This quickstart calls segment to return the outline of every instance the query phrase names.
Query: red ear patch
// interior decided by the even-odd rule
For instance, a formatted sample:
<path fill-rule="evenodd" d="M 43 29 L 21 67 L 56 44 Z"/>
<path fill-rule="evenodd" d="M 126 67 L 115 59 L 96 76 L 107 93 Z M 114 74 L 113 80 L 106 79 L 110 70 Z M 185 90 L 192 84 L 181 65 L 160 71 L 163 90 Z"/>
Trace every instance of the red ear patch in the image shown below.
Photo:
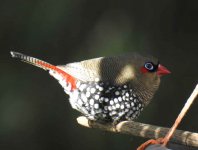
<path fill-rule="evenodd" d="M 141 67 L 140 71 L 143 73 L 147 73 L 148 71 L 145 67 Z"/>

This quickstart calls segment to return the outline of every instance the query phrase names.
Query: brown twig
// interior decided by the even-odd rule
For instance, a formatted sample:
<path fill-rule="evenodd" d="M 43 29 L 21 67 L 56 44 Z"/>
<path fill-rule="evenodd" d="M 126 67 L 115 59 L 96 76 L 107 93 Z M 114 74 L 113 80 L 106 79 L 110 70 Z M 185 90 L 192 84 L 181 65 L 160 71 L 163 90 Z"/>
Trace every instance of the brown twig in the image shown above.
<path fill-rule="evenodd" d="M 173 135 L 173 134 L 180 123 L 185 115 L 189 109 L 191 105 L 197 96 L 198 94 L 198 84 L 197 84 L 194 90 L 191 95 L 188 99 L 180 113 L 175 121 L 175 122 L 165 137 L 163 142 L 163 146 L 166 146 L 168 142 Z"/>

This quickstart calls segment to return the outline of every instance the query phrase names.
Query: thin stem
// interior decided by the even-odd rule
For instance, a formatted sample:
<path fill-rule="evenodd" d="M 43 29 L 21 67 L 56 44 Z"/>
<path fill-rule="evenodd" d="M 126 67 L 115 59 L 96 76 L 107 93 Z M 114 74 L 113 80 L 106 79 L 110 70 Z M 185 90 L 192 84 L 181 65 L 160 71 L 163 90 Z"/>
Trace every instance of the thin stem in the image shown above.
<path fill-rule="evenodd" d="M 174 132 L 182 120 L 185 115 L 189 109 L 191 105 L 196 98 L 198 94 L 198 84 L 197 84 L 194 90 L 189 98 L 185 104 L 183 108 L 175 121 L 175 122 L 165 137 L 163 141 L 163 144 L 161 145 L 166 146 L 168 142 L 173 135 Z"/>

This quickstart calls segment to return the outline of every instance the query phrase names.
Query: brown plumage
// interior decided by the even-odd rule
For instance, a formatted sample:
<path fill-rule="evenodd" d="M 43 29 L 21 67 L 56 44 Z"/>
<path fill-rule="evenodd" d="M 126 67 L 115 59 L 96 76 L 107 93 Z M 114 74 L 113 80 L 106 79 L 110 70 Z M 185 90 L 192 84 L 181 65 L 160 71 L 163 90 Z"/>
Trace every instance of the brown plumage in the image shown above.
<path fill-rule="evenodd" d="M 73 108 L 81 112 L 90 119 L 94 120 L 98 120 L 108 122 L 117 122 L 123 120 L 131 120 L 137 117 L 143 109 L 151 100 L 160 83 L 160 77 L 161 75 L 170 73 L 166 68 L 159 64 L 155 58 L 149 57 L 144 57 L 137 54 L 133 54 L 120 56 L 110 57 L 103 57 L 72 63 L 66 65 L 54 66 L 50 64 L 40 60 L 15 52 L 11 52 L 12 57 L 19 58 L 22 60 L 44 69 L 49 70 L 51 75 L 58 80 L 63 87 L 65 91 L 70 97 L 70 102 Z"/>

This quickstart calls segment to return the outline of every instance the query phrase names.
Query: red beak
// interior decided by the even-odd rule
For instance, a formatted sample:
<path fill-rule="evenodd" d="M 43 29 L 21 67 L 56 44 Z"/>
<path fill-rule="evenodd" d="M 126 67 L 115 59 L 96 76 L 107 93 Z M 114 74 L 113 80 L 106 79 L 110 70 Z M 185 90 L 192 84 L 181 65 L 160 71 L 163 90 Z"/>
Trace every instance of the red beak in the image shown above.
<path fill-rule="evenodd" d="M 161 76 L 162 75 L 170 74 L 171 72 L 165 67 L 160 64 L 159 64 L 157 72 L 157 74 Z"/>

